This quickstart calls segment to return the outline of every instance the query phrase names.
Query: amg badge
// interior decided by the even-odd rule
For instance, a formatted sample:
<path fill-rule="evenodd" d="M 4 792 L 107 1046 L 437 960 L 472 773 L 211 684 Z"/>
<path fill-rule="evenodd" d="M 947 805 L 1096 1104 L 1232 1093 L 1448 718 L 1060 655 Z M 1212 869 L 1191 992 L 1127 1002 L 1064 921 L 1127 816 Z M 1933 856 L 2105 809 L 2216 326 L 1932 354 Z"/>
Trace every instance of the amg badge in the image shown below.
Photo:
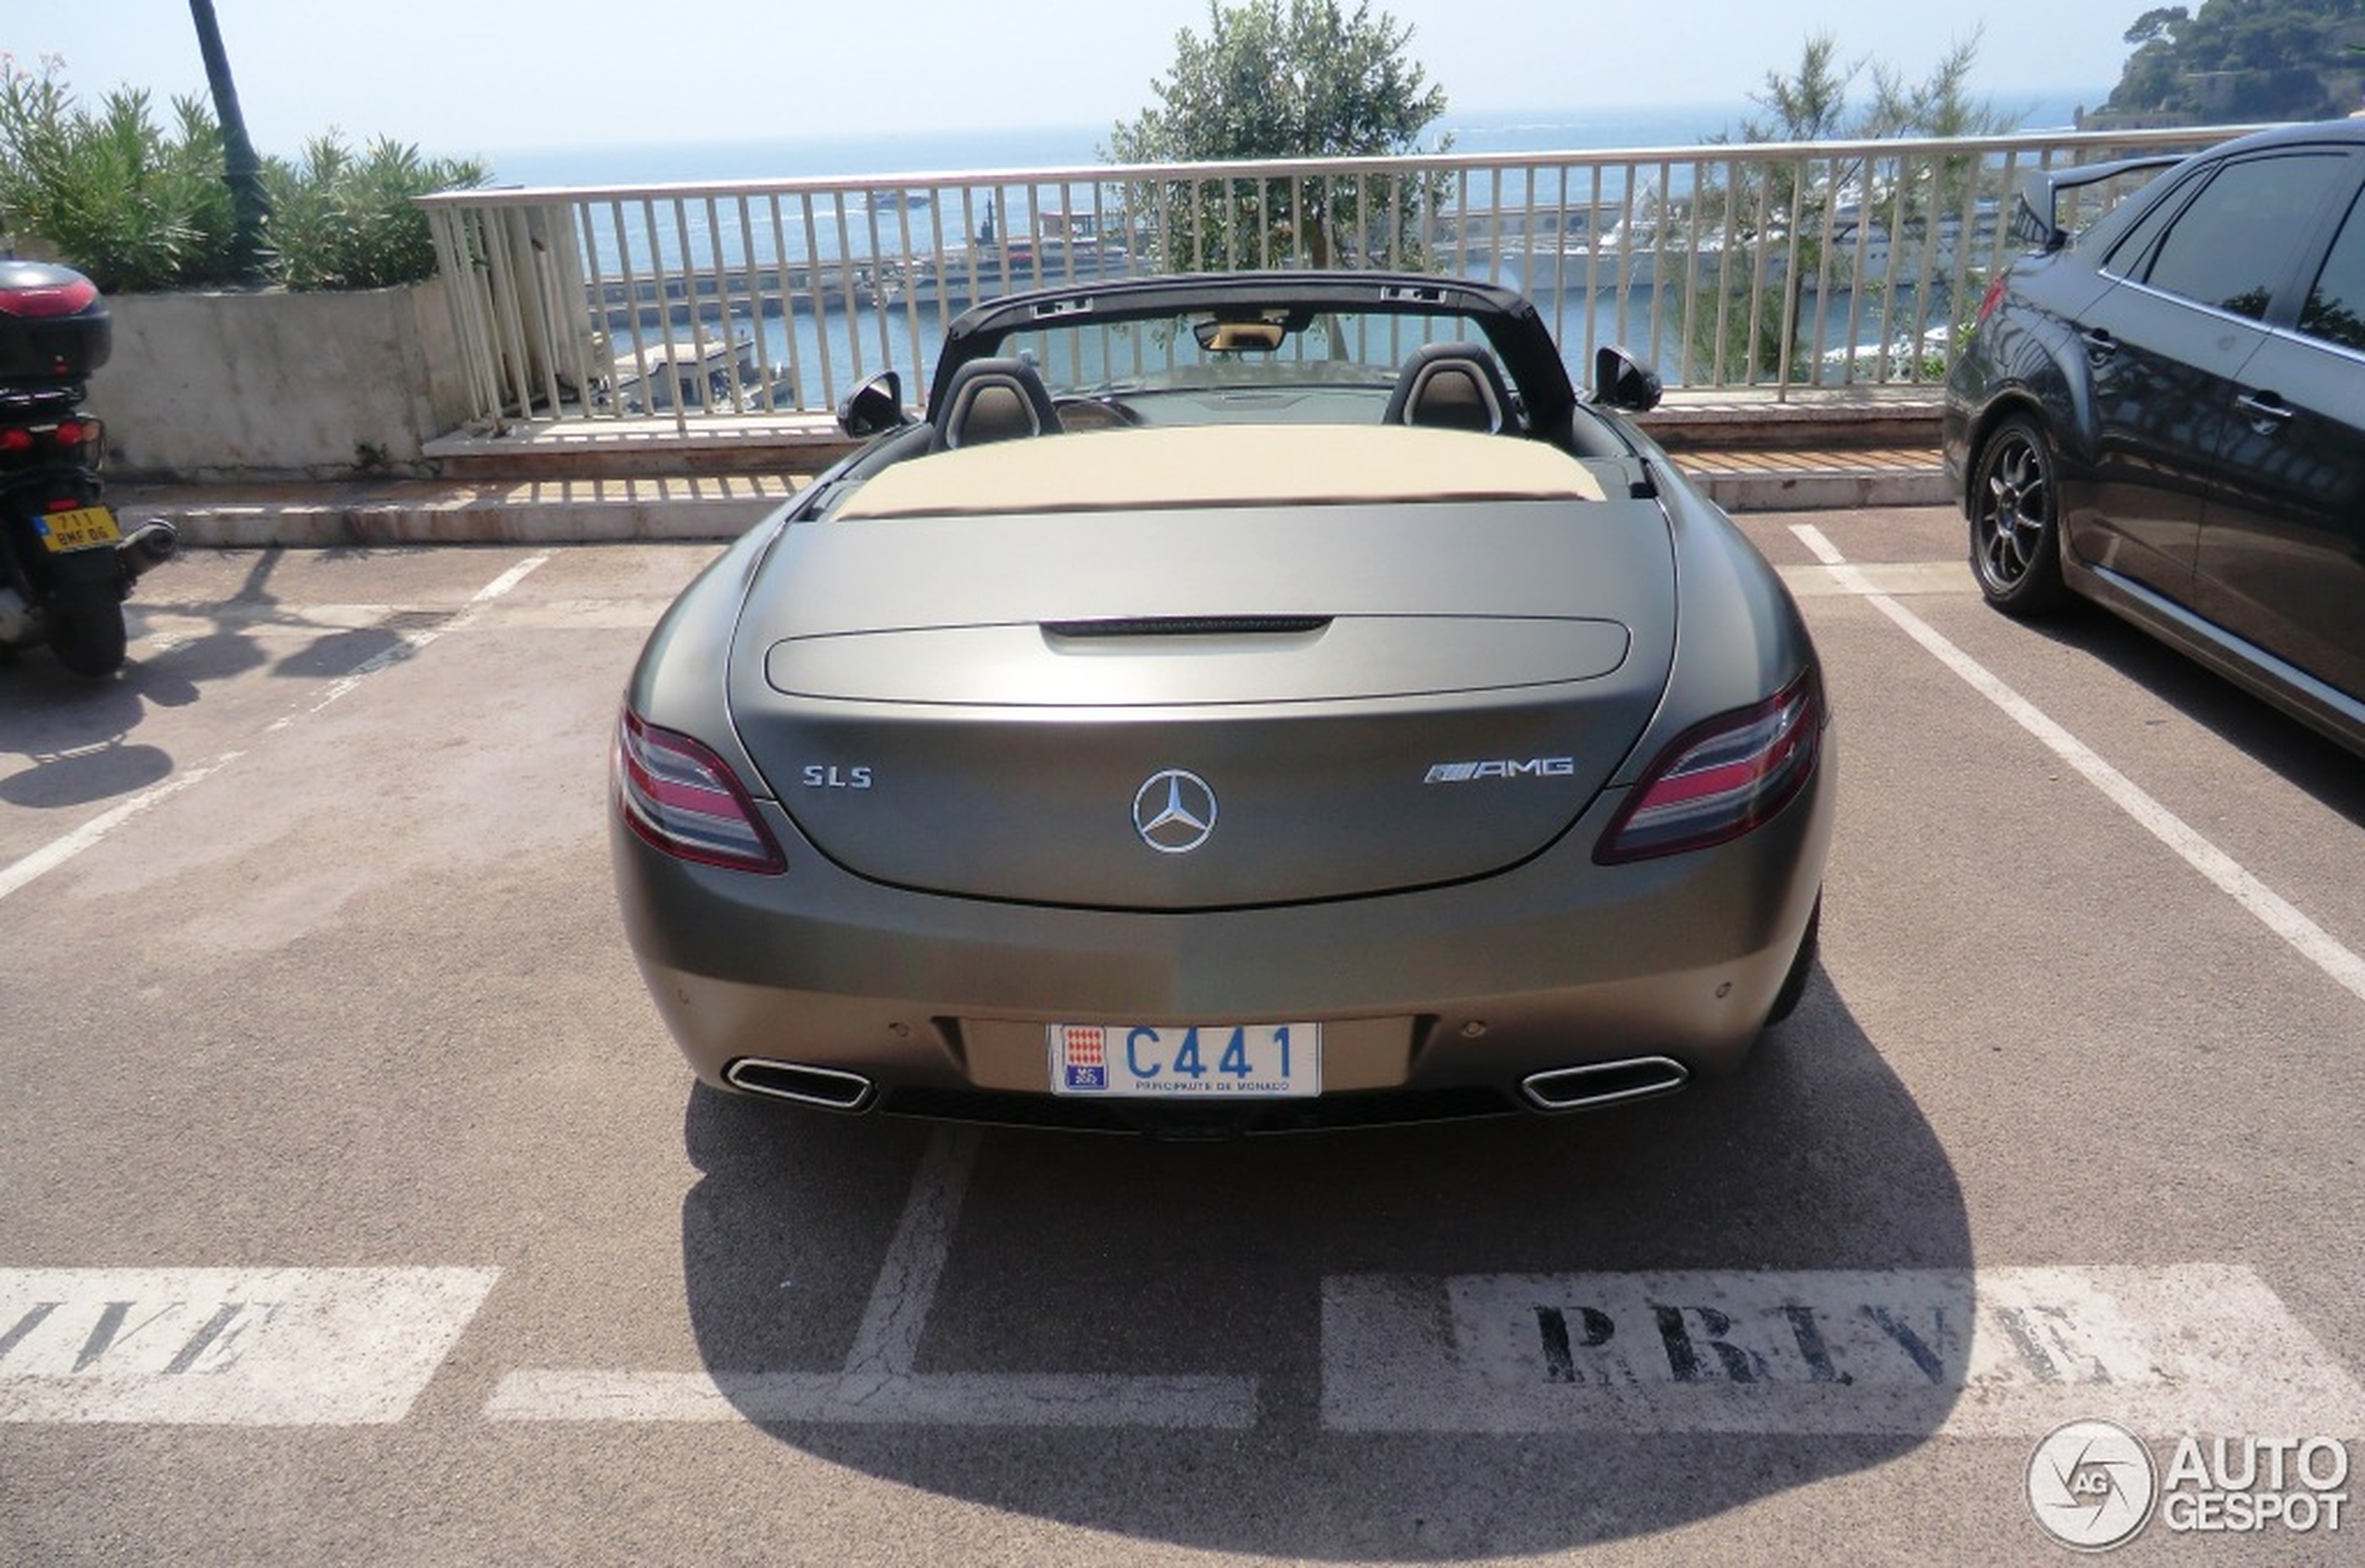
<path fill-rule="evenodd" d="M 1432 765 L 1426 775 L 1425 783 L 1456 783 L 1529 777 L 1565 777 L 1574 776 L 1574 759 L 1564 756 L 1519 760 L 1495 760 L 1444 763 Z"/>

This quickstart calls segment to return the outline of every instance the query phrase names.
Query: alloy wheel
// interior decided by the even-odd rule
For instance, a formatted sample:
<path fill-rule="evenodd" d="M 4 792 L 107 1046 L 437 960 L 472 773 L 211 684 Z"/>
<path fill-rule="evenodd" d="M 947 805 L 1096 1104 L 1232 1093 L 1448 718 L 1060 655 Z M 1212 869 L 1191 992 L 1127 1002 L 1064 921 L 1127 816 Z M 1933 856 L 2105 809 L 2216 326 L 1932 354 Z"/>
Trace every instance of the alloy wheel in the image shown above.
<path fill-rule="evenodd" d="M 2057 494 L 2050 452 L 2041 429 L 2026 417 L 2015 416 L 1996 430 L 1983 452 L 1972 494 L 1971 557 L 1983 593 L 1993 603 L 2017 613 L 2051 608 L 2061 597 Z"/>

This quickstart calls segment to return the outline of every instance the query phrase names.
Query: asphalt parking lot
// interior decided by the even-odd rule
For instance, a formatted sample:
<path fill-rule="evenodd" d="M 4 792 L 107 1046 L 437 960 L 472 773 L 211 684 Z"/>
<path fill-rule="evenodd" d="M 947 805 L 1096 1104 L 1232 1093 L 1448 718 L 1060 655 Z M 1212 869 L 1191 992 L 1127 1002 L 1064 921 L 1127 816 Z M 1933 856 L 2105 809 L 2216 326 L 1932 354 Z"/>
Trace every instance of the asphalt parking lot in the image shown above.
<path fill-rule="evenodd" d="M 1980 603 L 1948 512 L 1750 515 L 1744 529 L 1791 576 L 1823 652 L 1841 733 L 1843 791 L 1818 974 L 1745 1073 L 1661 1102 L 1566 1118 L 1197 1145 L 781 1115 L 693 1088 L 627 955 L 608 884 L 603 764 L 619 689 L 644 631 L 712 547 L 642 546 L 196 553 L 142 584 L 130 670 L 93 686 L 31 655 L 0 674 L 0 1562 L 345 1562 L 2070 1561 L 2031 1510 L 2032 1455 L 2066 1421 L 2108 1418 L 2150 1442 L 2163 1501 L 2125 1561 L 2365 1561 L 2365 1523 L 2320 1517 L 2365 1424 L 2358 1107 L 2365 1085 L 2365 765 L 2099 614 L 2031 629 Z M 2310 1440 L 2312 1527 L 2176 1527 L 2170 1454 L 2184 1435 Z"/>

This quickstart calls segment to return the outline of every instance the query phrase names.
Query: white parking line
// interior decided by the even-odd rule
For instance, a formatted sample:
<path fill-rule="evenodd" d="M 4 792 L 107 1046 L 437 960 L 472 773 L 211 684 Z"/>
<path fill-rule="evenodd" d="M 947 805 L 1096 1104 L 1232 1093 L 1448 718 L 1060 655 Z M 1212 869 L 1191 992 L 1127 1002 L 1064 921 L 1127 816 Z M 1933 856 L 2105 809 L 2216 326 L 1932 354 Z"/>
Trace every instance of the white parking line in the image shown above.
<path fill-rule="evenodd" d="M 972 1129 L 940 1130 L 928 1146 L 846 1362 L 845 1376 L 852 1392 L 867 1382 L 884 1383 L 909 1375 L 915 1370 L 919 1343 L 950 1251 L 954 1227 L 975 1165 L 980 1136 Z"/>
<path fill-rule="evenodd" d="M 976 1157 L 980 1134 L 966 1129 L 939 1131 L 928 1148 L 845 1367 L 840 1372 L 616 1372 L 585 1369 L 529 1369 L 504 1376 L 485 1410 L 490 1419 L 512 1421 L 789 1421 L 822 1424 L 1247 1429 L 1256 1421 L 1257 1386 L 1253 1376 L 921 1373 L 913 1367 Z"/>
<path fill-rule="evenodd" d="M 497 1278 L 497 1270 L 455 1268 L 136 1269 L 0 1269 L 0 1422 L 267 1426 L 343 1426 L 400 1422 L 439 1367 Z"/>
<path fill-rule="evenodd" d="M 246 752 L 231 750 L 208 764 L 178 775 L 134 796 L 0 870 L 0 900 L 97 845 L 135 817 L 237 762 Z M 451 619 L 439 627 L 401 633 L 399 642 L 354 668 L 304 708 L 272 722 L 264 733 L 276 733 L 341 699 L 372 674 L 405 659 L 448 632 L 466 626 L 550 558 L 546 552 L 518 563 L 481 588 Z"/>
<path fill-rule="evenodd" d="M 841 1373 L 768 1373 L 616 1372 L 585 1369 L 530 1369 L 505 1375 L 483 1413 L 495 1421 L 686 1423 L 717 1421 L 830 1425 L 1246 1430 L 1255 1425 L 1255 1381 L 1252 1377 L 981 1373 L 908 1374 L 867 1385 L 857 1398 Z"/>
<path fill-rule="evenodd" d="M 129 798 L 68 833 L 0 870 L 0 900 L 101 841 L 126 822 L 172 796 L 195 785 L 235 762 L 244 753 L 231 750 L 209 764 L 182 773 Z"/>
<path fill-rule="evenodd" d="M 465 629 L 481 615 L 488 606 L 509 593 L 521 581 L 551 558 L 546 552 L 518 563 L 479 590 L 459 612 L 439 626 L 400 631 L 393 644 L 360 664 L 336 681 L 306 707 L 275 721 L 265 732 L 276 732 L 316 714 L 343 698 L 372 675 L 410 658 L 450 632 Z"/>
<path fill-rule="evenodd" d="M 2365 1001 L 2365 959 L 2338 940 L 1909 609 L 1864 577 L 1815 526 L 1798 523 L 1791 531 L 1844 585 L 1858 594 L 2080 774 L 2130 817 L 2342 987 Z"/>
<path fill-rule="evenodd" d="M 2101 1416 L 2147 1431 L 2365 1433 L 2365 1390 L 2247 1266 L 2183 1264 L 1882 1271 L 1703 1271 L 1618 1274 L 1328 1277 L 1319 1283 L 1321 1425 L 1331 1431 L 1497 1434 L 1598 1432 L 1990 1438 L 2040 1435 L 2074 1419 Z M 774 1421 L 830 1425 L 1243 1429 L 1255 1424 L 1257 1382 L 1250 1376 L 1147 1377 L 888 1372 L 861 1368 L 859 1349 L 843 1372 L 678 1372 L 529 1370 L 505 1376 L 484 1412 L 493 1421 L 626 1422 Z M 916 1329 L 899 1319 L 874 1339 L 916 1346 Z M 873 1297 L 872 1325 L 899 1286 Z M 940 1169 L 918 1183 L 918 1209 Z"/>
<path fill-rule="evenodd" d="M 1794 598 L 1808 598 L 1862 594 L 1867 584 L 1879 592 L 1896 596 L 1957 595 L 1978 592 L 1977 585 L 1966 561 L 1947 561 L 1886 562 L 1834 567 L 1828 565 L 1783 565 L 1777 571 Z"/>

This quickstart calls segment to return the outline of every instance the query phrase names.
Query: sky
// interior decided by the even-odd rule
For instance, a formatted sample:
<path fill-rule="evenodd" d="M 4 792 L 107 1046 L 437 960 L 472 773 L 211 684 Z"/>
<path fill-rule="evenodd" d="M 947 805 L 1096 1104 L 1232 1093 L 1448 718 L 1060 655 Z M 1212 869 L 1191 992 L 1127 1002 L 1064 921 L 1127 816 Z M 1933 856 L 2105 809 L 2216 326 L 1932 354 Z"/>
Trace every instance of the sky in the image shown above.
<path fill-rule="evenodd" d="M 1098 7 L 1063 0 L 891 0 L 890 4 L 668 4 L 655 0 L 214 0 L 252 139 L 265 154 L 294 155 L 309 138 L 334 128 L 357 143 L 383 135 L 447 156 L 516 149 L 1109 124 L 1137 113 L 1172 61 L 1178 31 L 1206 32 L 1207 0 L 1126 0 Z M 1410 51 L 1448 91 L 1452 115 L 1740 102 L 1774 67 L 1789 70 L 1810 33 L 1833 33 L 1845 59 L 1872 58 L 1919 80 L 1954 41 L 1980 29 L 1978 93 L 2106 92 L 2129 52 L 2122 34 L 2149 0 L 1995 0 L 1955 6 L 1872 0 L 1373 0 L 1415 31 Z M 0 47 L 22 71 L 60 56 L 68 83 L 88 102 L 121 84 L 148 88 L 160 113 L 174 95 L 204 93 L 203 70 L 186 0 L 6 0 Z"/>

